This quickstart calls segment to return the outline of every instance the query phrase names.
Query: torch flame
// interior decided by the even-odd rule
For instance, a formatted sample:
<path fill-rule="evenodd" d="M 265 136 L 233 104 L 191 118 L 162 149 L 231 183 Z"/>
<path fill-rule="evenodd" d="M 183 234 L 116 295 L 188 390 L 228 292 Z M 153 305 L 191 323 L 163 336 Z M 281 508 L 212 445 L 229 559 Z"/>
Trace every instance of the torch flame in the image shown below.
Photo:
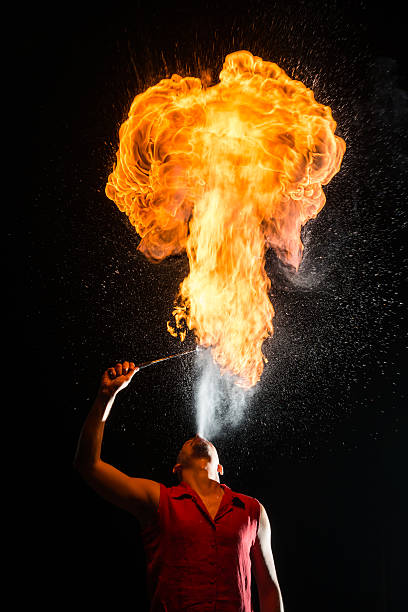
<path fill-rule="evenodd" d="M 293 80 L 275 63 L 267 62 L 244 50 L 226 56 L 218 84 L 208 88 L 199 78 L 174 76 L 164 79 L 135 98 L 119 133 L 120 141 L 116 165 L 108 180 L 105 192 L 129 218 L 141 238 L 139 249 L 151 262 L 158 262 L 171 255 L 187 252 L 191 271 L 180 286 L 177 304 L 173 312 L 178 330 L 184 340 L 186 326 L 194 332 L 200 344 L 211 348 L 213 356 L 223 370 L 235 374 L 243 387 L 251 387 L 260 379 L 264 365 L 262 343 L 273 331 L 274 310 L 268 296 L 270 282 L 264 268 L 265 250 L 273 248 L 281 260 L 297 269 L 301 261 L 303 248 L 300 236 L 302 226 L 317 215 L 326 202 L 321 185 L 327 184 L 339 169 L 345 150 L 345 142 L 334 134 L 336 126 L 329 107 L 316 102 L 312 91 L 299 81 Z M 169 333 L 178 333 L 168 324 Z"/>

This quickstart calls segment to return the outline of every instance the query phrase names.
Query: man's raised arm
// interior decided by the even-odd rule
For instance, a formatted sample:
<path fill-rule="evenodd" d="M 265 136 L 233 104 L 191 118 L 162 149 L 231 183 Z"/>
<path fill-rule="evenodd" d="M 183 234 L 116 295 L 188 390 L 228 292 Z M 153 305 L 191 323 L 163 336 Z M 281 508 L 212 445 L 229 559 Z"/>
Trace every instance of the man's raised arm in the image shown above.
<path fill-rule="evenodd" d="M 150 480 L 139 478 L 131 478 L 112 466 L 102 461 L 100 456 L 105 423 L 108 417 L 117 393 L 128 385 L 133 376 L 138 370 L 133 363 L 125 361 L 105 371 L 102 377 L 97 396 L 89 414 L 82 428 L 73 465 L 79 472 L 87 483 L 100 495 L 114 504 L 132 513 L 144 524 L 148 522 L 150 516 L 159 505 L 160 487 L 159 483 Z"/>

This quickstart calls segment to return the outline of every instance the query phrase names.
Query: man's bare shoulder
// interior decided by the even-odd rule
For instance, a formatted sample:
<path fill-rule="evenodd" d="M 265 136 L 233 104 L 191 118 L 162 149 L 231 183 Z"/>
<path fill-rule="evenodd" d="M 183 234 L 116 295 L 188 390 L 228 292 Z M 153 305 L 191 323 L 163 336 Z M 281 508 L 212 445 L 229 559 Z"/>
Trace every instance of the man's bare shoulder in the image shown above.
<path fill-rule="evenodd" d="M 133 492 L 136 498 L 147 502 L 157 508 L 159 506 L 160 496 L 161 483 L 149 479 L 133 477 L 130 477 L 130 481 Z"/>
<path fill-rule="evenodd" d="M 251 506 L 251 505 L 255 507 L 255 508 L 259 508 L 261 505 L 258 499 L 249 495 L 234 491 L 231 491 L 233 499 L 235 497 L 239 499 L 240 501 L 246 505 Z"/>

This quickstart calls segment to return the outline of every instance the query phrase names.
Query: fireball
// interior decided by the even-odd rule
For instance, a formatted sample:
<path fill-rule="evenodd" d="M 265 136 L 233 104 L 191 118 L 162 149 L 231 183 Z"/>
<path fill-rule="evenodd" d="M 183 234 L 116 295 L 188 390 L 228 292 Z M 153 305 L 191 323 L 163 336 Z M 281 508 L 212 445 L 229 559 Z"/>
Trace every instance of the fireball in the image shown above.
<path fill-rule="evenodd" d="M 270 282 L 264 267 L 266 250 L 272 248 L 283 262 L 298 270 L 302 257 L 301 229 L 306 222 L 316 216 L 325 204 L 323 188 L 339 170 L 345 150 L 345 142 L 335 134 L 336 125 L 329 107 L 316 102 L 313 92 L 299 81 L 291 79 L 276 63 L 264 61 L 246 50 L 227 55 L 217 84 L 209 87 L 198 78 L 175 75 L 158 83 L 135 97 L 126 120 L 120 129 L 116 164 L 108 179 L 106 193 L 127 216 L 141 238 L 139 249 L 151 262 L 159 262 L 171 255 L 187 252 L 190 272 L 181 284 L 174 309 L 175 326 L 168 324 L 168 331 L 184 339 L 187 328 L 193 331 L 200 345 L 211 348 L 213 357 L 222 370 L 233 374 L 241 386 L 250 388 L 259 380 L 264 367 L 262 344 L 273 332 L 274 309 L 269 298 Z"/>

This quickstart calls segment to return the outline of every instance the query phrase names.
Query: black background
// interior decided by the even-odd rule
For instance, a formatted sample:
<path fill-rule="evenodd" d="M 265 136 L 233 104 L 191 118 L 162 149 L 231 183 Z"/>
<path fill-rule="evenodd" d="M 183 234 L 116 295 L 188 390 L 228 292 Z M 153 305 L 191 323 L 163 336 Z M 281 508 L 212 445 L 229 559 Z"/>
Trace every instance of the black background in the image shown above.
<path fill-rule="evenodd" d="M 25 119 L 31 143 L 28 162 L 34 197 L 23 211 L 27 230 L 25 274 L 12 280 L 16 297 L 24 295 L 24 342 L 34 375 L 27 384 L 42 401 L 36 420 L 45 439 L 37 456 L 44 457 L 34 487 L 40 520 L 33 529 L 38 545 L 48 550 L 35 593 L 48 606 L 64 603 L 90 609 L 145 610 L 144 560 L 137 523 L 132 517 L 100 500 L 71 469 L 78 432 L 95 396 L 101 371 L 119 359 L 132 358 L 136 363 L 194 347 L 192 336 L 182 345 L 165 331 L 178 286 L 189 270 L 186 257 L 172 258 L 155 267 L 137 252 L 138 236 L 103 191 L 115 158 L 119 128 L 136 93 L 172 73 L 198 75 L 209 67 L 215 83 L 226 54 L 242 48 L 276 63 L 314 90 L 317 101 L 330 105 L 347 148 L 341 171 L 326 189 L 327 206 L 304 230 L 305 259 L 296 278 L 268 252 L 266 266 L 272 281 L 271 297 L 276 311 L 274 336 L 263 345 L 269 363 L 239 427 L 226 429 L 215 441 L 225 470 L 223 481 L 233 489 L 259 498 L 271 517 L 273 549 L 286 612 L 395 611 L 404 609 L 404 545 L 406 494 L 404 339 L 402 284 L 406 271 L 405 235 L 407 117 L 403 17 L 395 2 L 375 7 L 363 2 L 207 2 L 88 7 L 73 5 L 26 13 L 30 26 L 24 41 L 26 98 Z M 171 466 L 183 441 L 195 433 L 194 392 L 198 374 L 194 359 L 189 356 L 141 371 L 117 402 L 106 429 L 102 458 L 129 474 L 172 484 Z"/>

